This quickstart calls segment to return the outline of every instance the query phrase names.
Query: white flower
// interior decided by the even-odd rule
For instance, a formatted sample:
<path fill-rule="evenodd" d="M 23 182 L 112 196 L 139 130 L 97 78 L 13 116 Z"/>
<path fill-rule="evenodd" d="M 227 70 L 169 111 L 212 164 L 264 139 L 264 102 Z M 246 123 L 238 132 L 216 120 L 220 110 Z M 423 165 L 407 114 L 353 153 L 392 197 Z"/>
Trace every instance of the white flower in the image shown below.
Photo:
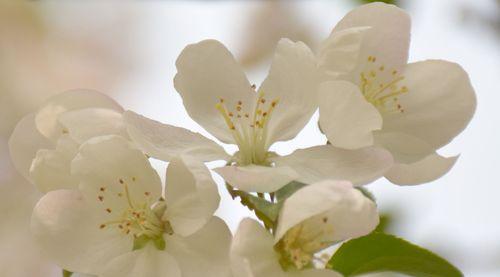
<path fill-rule="evenodd" d="M 228 251 L 230 240 L 230 233 L 223 221 L 213 216 L 220 199 L 215 185 L 208 170 L 203 164 L 184 158 L 173 158 L 167 169 L 165 195 L 163 199 L 161 180 L 143 153 L 122 137 L 112 135 L 90 139 L 80 147 L 79 153 L 72 163 L 71 168 L 72 174 L 78 179 L 79 189 L 51 191 L 44 196 L 35 207 L 32 220 L 32 230 L 37 241 L 48 256 L 60 266 L 70 271 L 96 275 L 104 277 L 141 276 L 229 276 L 228 259 Z"/>
<path fill-rule="evenodd" d="M 305 44 L 282 39 L 277 46 L 276 53 L 268 76 L 257 91 L 248 81 L 244 73 L 231 54 L 219 41 L 207 40 L 187 46 L 180 55 L 176 63 L 178 72 L 175 78 L 175 86 L 182 98 L 187 111 L 192 118 L 222 142 L 237 145 L 239 150 L 231 157 L 225 153 L 221 147 L 200 135 L 181 128 L 165 125 L 140 116 L 131 112 L 125 112 L 125 118 L 130 137 L 144 152 L 153 157 L 168 161 L 172 157 L 179 153 L 189 154 L 201 160 L 208 161 L 219 159 L 228 160 L 229 166 L 215 169 L 229 184 L 245 191 L 272 192 L 293 180 L 304 182 L 313 182 L 326 179 L 350 180 L 358 184 L 365 184 L 381 177 L 392 164 L 392 160 L 388 152 L 375 146 L 353 151 L 338 150 L 328 145 L 298 150 L 290 155 L 281 157 L 270 151 L 273 142 L 293 139 L 304 126 L 317 108 L 317 92 L 318 79 L 316 58 Z M 357 27 L 355 33 L 361 33 Z"/>
<path fill-rule="evenodd" d="M 307 186 L 299 190 L 286 200 L 280 214 L 277 228 L 274 237 L 258 223 L 251 219 L 243 219 L 233 240 L 231 248 L 231 263 L 234 272 L 240 272 L 239 276 L 257 277 L 264 276 L 339 276 L 339 274 L 331 270 L 318 268 L 320 266 L 324 267 L 325 261 L 318 256 L 320 251 L 336 243 L 368 234 L 378 225 L 378 215 L 375 204 L 352 186 L 349 182 L 325 181 Z"/>
<path fill-rule="evenodd" d="M 36 113 L 28 114 L 18 123 L 9 140 L 9 148 L 12 161 L 17 170 L 26 178 L 34 183 L 40 191 L 45 192 L 56 189 L 77 187 L 77 183 L 70 173 L 70 163 L 76 154 L 79 145 L 91 137 L 110 134 L 126 135 L 122 117 L 123 109 L 114 100 L 103 94 L 94 91 L 80 90 L 75 90 L 60 94 L 49 99 Z"/>
<path fill-rule="evenodd" d="M 355 149 L 372 145 L 383 147 L 391 152 L 396 163 L 385 176 L 395 184 L 417 184 L 431 181 L 443 175 L 453 166 L 457 157 L 445 158 L 434 152 L 448 143 L 465 128 L 474 113 L 476 104 L 475 94 L 465 71 L 457 64 L 441 60 L 431 60 L 407 64 L 410 38 L 410 17 L 404 11 L 394 6 L 381 3 L 375 3 L 362 6 L 352 11 L 341 20 L 332 32 L 332 36 L 354 28 L 371 27 L 363 32 L 360 50 L 348 60 L 342 59 L 331 60 L 326 54 L 319 55 L 324 73 L 323 78 L 328 81 L 321 84 L 319 91 L 320 126 L 333 146 L 349 149 Z M 329 53 L 330 45 L 326 45 L 321 49 L 325 53 Z"/>

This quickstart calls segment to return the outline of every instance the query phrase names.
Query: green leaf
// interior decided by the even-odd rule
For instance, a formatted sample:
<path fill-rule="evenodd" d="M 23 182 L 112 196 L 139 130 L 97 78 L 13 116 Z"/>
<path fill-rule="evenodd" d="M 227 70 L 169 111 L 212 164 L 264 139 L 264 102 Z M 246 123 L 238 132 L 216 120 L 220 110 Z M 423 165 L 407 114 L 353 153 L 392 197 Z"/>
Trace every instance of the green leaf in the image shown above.
<path fill-rule="evenodd" d="M 239 196 L 241 203 L 247 207 L 254 212 L 259 219 L 263 221 L 264 225 L 269 229 L 273 229 L 279 213 L 282 203 L 274 203 L 270 202 L 265 199 L 240 190 L 236 190 L 227 184 L 226 186 L 229 192 L 233 199 Z"/>
<path fill-rule="evenodd" d="M 73 272 L 68 271 L 64 269 L 62 271 L 62 276 L 65 277 L 71 277 L 73 273 Z"/>
<path fill-rule="evenodd" d="M 280 202 L 285 200 L 294 193 L 298 190 L 307 185 L 299 182 L 293 181 L 291 182 L 280 189 L 275 193 L 276 199 Z"/>
<path fill-rule="evenodd" d="M 372 234 L 346 242 L 339 248 L 328 263 L 326 267 L 335 270 L 347 276 L 351 276 L 359 274 L 389 271 L 406 274 L 411 276 L 440 277 L 447 277 L 464 276 L 459 270 L 444 259 L 429 251 L 392 235 L 381 233 L 372 233 Z"/>

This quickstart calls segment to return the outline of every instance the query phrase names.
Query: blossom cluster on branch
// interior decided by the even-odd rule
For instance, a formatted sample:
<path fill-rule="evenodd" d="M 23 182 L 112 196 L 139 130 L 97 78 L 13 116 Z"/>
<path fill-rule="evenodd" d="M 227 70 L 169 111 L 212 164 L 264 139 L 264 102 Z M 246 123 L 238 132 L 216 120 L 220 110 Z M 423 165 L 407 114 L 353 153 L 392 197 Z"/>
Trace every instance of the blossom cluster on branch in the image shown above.
<path fill-rule="evenodd" d="M 278 42 L 268 75 L 258 88 L 250 83 L 231 53 L 217 40 L 206 40 L 187 46 L 178 56 L 174 84 L 190 117 L 222 143 L 237 145 L 236 153 L 227 153 L 218 142 L 183 128 L 161 123 L 124 109 L 112 99 L 97 92 L 86 90 L 69 91 L 51 98 L 37 111 L 24 117 L 17 125 L 9 141 L 11 157 L 16 168 L 44 194 L 34 209 L 31 226 L 34 237 L 45 254 L 69 275 L 110 277 L 135 276 L 157 277 L 236 276 L 255 277 L 294 276 L 310 277 L 345 276 L 386 270 L 412 274 L 422 271 L 430 276 L 454 276 L 460 272 L 440 258 L 419 248 L 410 253 L 436 263 L 431 269 L 411 264 L 412 270 L 404 268 L 411 262 L 376 267 L 380 263 L 363 264 L 358 271 L 346 268 L 355 262 L 344 254 L 357 244 L 382 242 L 381 237 L 369 237 L 380 222 L 375 201 L 363 186 L 383 177 L 398 185 L 416 185 L 436 180 L 451 169 L 458 157 L 443 157 L 435 151 L 447 144 L 467 126 L 475 110 L 475 94 L 465 71 L 456 63 L 440 60 L 407 63 L 410 35 L 410 18 L 403 10 L 391 5 L 376 3 L 362 6 L 348 13 L 314 52 L 304 43 L 283 39 Z M 230 195 L 253 211 L 261 222 L 247 218 L 242 220 L 233 237 L 223 220 L 213 215 L 221 200 L 211 170 L 223 177 Z M 328 140 L 327 144 L 297 150 L 283 157 L 272 151 L 273 142 L 292 140 L 306 125 L 319 109 L 319 127 Z M 150 157 L 168 162 L 164 183 L 150 163 Z M 323 250 L 346 241 L 351 243 L 341 247 L 333 257 Z M 204 162 L 226 160 L 226 166 L 209 169 Z M 359 251 L 358 256 L 376 253 L 382 249 Z M 404 243 L 394 238 L 384 237 L 383 243 Z"/>

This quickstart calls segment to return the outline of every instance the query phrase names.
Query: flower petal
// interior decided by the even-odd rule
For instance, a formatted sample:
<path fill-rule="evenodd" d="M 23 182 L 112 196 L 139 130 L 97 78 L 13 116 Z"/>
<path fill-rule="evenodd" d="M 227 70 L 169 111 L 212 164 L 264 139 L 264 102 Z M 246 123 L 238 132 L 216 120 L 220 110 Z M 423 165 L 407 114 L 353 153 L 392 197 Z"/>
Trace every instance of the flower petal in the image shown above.
<path fill-rule="evenodd" d="M 395 184 L 402 185 L 416 185 L 433 181 L 439 178 L 448 172 L 453 167 L 459 156 L 449 157 L 450 158 L 443 157 L 437 154 L 432 154 L 419 161 L 409 164 L 396 164 L 384 175 L 388 180 Z"/>
<path fill-rule="evenodd" d="M 274 192 L 299 177 L 299 175 L 291 168 L 287 166 L 282 166 L 272 167 L 253 165 L 246 166 L 227 166 L 213 169 L 216 172 L 222 176 L 227 183 L 234 187 L 247 192 Z"/>
<path fill-rule="evenodd" d="M 375 133 L 375 145 L 382 147 L 387 150 L 392 154 L 395 163 L 412 163 L 422 159 L 429 155 L 434 153 L 435 150 L 428 143 L 417 137 L 402 133 L 396 132 L 386 132 L 383 131 Z"/>
<path fill-rule="evenodd" d="M 347 14 L 335 27 L 332 32 L 333 33 L 350 28 L 357 27 L 370 26 L 371 28 L 364 37 L 363 40 L 360 55 L 360 70 L 364 72 L 365 68 L 366 60 L 369 56 L 376 57 L 377 62 L 389 68 L 401 71 L 407 63 L 410 38 L 411 21 L 409 15 L 403 10 L 395 6 L 378 2 L 360 6 Z M 356 75 L 355 78 L 360 77 Z"/>
<path fill-rule="evenodd" d="M 62 125 L 72 138 L 76 140 L 80 144 L 93 137 L 115 134 L 120 136 L 127 137 L 125 126 L 122 116 L 122 113 L 111 109 L 95 108 L 86 108 L 84 109 L 74 110 L 62 113 L 58 118 L 59 123 Z"/>
<path fill-rule="evenodd" d="M 123 112 L 122 107 L 112 99 L 104 94 L 90 90 L 71 90 L 52 97 L 40 108 L 36 114 L 35 119 L 36 125 L 40 133 L 53 140 L 57 139 L 63 131 L 62 127 L 58 123 L 58 119 L 59 115 L 67 111 L 68 111 L 92 107 L 99 108 L 111 109 L 119 112 Z"/>
<path fill-rule="evenodd" d="M 331 33 L 330 36 L 321 43 L 317 56 L 318 67 L 323 72 L 322 80 L 330 80 L 339 78 L 345 74 L 353 71 L 356 67 L 359 57 L 363 39 L 367 32 L 371 27 L 367 26 L 365 27 L 358 27 L 348 28 Z"/>
<path fill-rule="evenodd" d="M 34 121 L 35 115 L 33 114 L 28 114 L 19 121 L 10 137 L 8 142 L 10 155 L 13 164 L 17 171 L 21 173 L 27 180 L 32 180 L 29 173 L 32 162 L 35 157 L 38 150 L 46 148 L 50 149 L 54 147 L 54 144 L 40 133 L 37 129 Z"/>
<path fill-rule="evenodd" d="M 319 108 L 320 112 L 320 125 L 322 130 L 325 134 L 332 145 L 338 147 L 346 149 L 356 149 L 373 145 L 373 131 L 382 129 L 382 117 L 378 111 L 373 105 L 366 101 L 358 87 L 349 82 L 343 81 L 332 81 L 323 83 L 320 86 Z"/>
<path fill-rule="evenodd" d="M 132 249 L 133 240 L 126 236 L 118 236 L 116 232 L 109 229 L 100 229 L 100 217 L 79 191 L 75 190 L 56 190 L 48 193 L 40 199 L 33 211 L 31 228 L 35 238 L 43 250 L 57 265 L 70 271 L 92 274 L 97 274 L 103 265 L 108 261 L 123 253 Z"/>
<path fill-rule="evenodd" d="M 157 277 L 167 276 L 170 277 L 179 277 L 184 276 L 181 271 L 175 258 L 171 256 L 168 252 L 157 250 L 151 242 L 147 246 L 139 250 L 129 252 L 116 258 L 107 264 L 105 268 L 99 276 L 102 277 L 134 277 L 138 276 Z"/>
<path fill-rule="evenodd" d="M 269 74 L 258 90 L 268 102 L 278 100 L 277 104 L 272 111 L 272 115 L 269 120 L 269 133 L 268 144 L 280 140 L 288 140 L 294 138 L 303 128 L 309 121 L 317 106 L 317 90 L 316 90 L 318 78 L 315 56 L 307 46 L 301 42 L 293 42 L 287 39 L 281 39 L 278 44 Z"/>
<path fill-rule="evenodd" d="M 131 111 L 125 111 L 124 116 L 127 127 L 128 133 L 133 141 L 148 155 L 161 160 L 169 161 L 174 157 L 182 155 L 185 156 L 191 156 L 196 159 L 206 162 L 216 160 L 227 160 L 228 156 L 222 147 L 213 141 L 197 133 L 192 132 L 186 129 L 165 124 L 147 118 Z"/>
<path fill-rule="evenodd" d="M 273 159 L 277 166 L 287 166 L 291 168 L 299 174 L 297 181 L 308 184 L 328 179 L 337 180 L 347 180 L 356 185 L 363 185 L 371 182 L 383 176 L 388 169 L 393 165 L 393 160 L 391 154 L 387 151 L 381 148 L 375 147 L 368 147 L 356 150 L 347 150 L 336 148 L 330 145 L 317 146 L 304 149 L 300 149 L 287 156 L 277 157 Z"/>
<path fill-rule="evenodd" d="M 348 239 L 363 236 L 373 231 L 380 221 L 375 203 L 363 195 L 363 193 L 353 187 L 351 183 L 346 181 L 334 181 L 328 180 L 303 187 L 289 197 L 284 203 L 279 216 L 277 228 L 274 241 L 277 242 L 292 228 L 301 223 L 300 236 L 307 236 L 321 232 L 321 236 L 317 238 L 320 242 L 321 247 L 325 248 L 334 243 Z"/>
<path fill-rule="evenodd" d="M 226 47 L 216 40 L 205 40 L 198 43 L 189 45 L 183 50 L 176 61 L 177 73 L 174 80 L 174 84 L 176 89 L 182 97 L 184 105 L 189 115 L 209 132 L 220 140 L 226 143 L 234 143 L 234 139 L 231 135 L 230 130 L 221 114 L 216 106 L 222 98 L 227 109 L 233 110 L 241 100 L 243 109 L 249 112 L 253 111 L 256 100 L 256 94 L 247 79 L 242 69 L 235 60 L 232 54 L 228 51 Z"/>
<path fill-rule="evenodd" d="M 56 149 L 52 150 L 46 149 L 42 149 L 38 151 L 30 169 L 30 175 L 38 189 L 42 192 L 45 193 L 49 191 L 61 189 L 76 189 L 78 185 L 78 179 L 71 175 L 71 162 L 77 153 L 79 145 L 77 143 L 67 136 L 62 136 L 58 141 Z"/>
<path fill-rule="evenodd" d="M 241 222 L 233 239 L 230 252 L 231 264 L 235 276 L 250 277 L 270 276 L 277 277 L 282 277 L 286 276 L 279 263 L 279 256 L 274 250 L 273 246 L 274 244 L 272 235 L 263 228 L 259 223 L 254 220 L 249 218 L 245 218 Z"/>
<path fill-rule="evenodd" d="M 182 277 L 197 277 L 201 276 L 212 277 L 232 277 L 229 262 L 229 251 L 231 240 L 231 234 L 224 221 L 214 216 L 202 229 L 192 235 L 187 237 L 174 236 L 165 236 L 165 240 L 167 246 L 166 250 L 177 260 L 182 272 Z"/>
<path fill-rule="evenodd" d="M 94 202 L 94 204 L 99 206 L 106 205 L 102 210 L 105 214 L 105 208 L 111 208 L 117 211 L 125 211 L 128 207 L 127 201 L 129 195 L 131 203 L 151 203 L 161 197 L 162 188 L 160 178 L 156 172 L 151 166 L 147 158 L 143 153 L 122 137 L 112 135 L 92 138 L 82 145 L 78 154 L 72 163 L 72 173 L 79 178 L 80 182 L 79 186 L 89 200 Z"/>
<path fill-rule="evenodd" d="M 406 83 L 409 91 L 398 99 L 404 109 L 404 113 L 391 115 L 384 118 L 384 131 L 390 131 L 401 132 L 421 138 L 437 149 L 447 144 L 466 127 L 475 112 L 476 104 L 475 94 L 467 74 L 458 64 L 440 60 L 429 60 L 425 61 L 409 64 L 405 71 Z"/>
<path fill-rule="evenodd" d="M 212 217 L 219 204 L 220 198 L 216 185 L 210 173 L 204 164 L 198 161 L 186 157 L 182 158 L 174 158 L 168 165 L 166 176 L 166 193 L 165 197 L 168 207 L 164 217 L 170 222 L 175 233 L 184 236 L 190 235 L 202 228 Z"/>

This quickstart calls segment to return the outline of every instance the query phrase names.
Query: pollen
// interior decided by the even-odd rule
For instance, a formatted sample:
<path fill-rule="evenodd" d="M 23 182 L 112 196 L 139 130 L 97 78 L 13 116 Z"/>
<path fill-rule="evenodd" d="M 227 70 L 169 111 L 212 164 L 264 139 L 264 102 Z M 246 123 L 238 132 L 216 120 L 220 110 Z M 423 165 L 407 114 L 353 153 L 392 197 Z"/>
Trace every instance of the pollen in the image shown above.
<path fill-rule="evenodd" d="M 242 100 L 236 100 L 231 106 L 231 101 L 219 101 L 215 106 L 221 115 L 230 131 L 233 138 L 239 149 L 238 163 L 243 165 L 250 164 L 256 164 L 263 165 L 267 163 L 268 147 L 269 149 L 267 127 L 272 113 L 275 109 L 278 103 L 278 99 L 269 100 L 265 98 L 263 92 L 259 92 L 253 103 L 248 103 Z"/>
<path fill-rule="evenodd" d="M 395 69 L 389 70 L 389 72 L 385 73 L 386 66 L 382 64 L 377 65 L 375 56 L 368 56 L 368 61 L 367 70 L 360 73 L 360 89 L 365 99 L 377 108 L 381 113 L 403 113 L 404 111 L 398 97 L 409 92 L 408 88 L 403 84 L 405 77 L 399 74 L 399 72 Z"/>

